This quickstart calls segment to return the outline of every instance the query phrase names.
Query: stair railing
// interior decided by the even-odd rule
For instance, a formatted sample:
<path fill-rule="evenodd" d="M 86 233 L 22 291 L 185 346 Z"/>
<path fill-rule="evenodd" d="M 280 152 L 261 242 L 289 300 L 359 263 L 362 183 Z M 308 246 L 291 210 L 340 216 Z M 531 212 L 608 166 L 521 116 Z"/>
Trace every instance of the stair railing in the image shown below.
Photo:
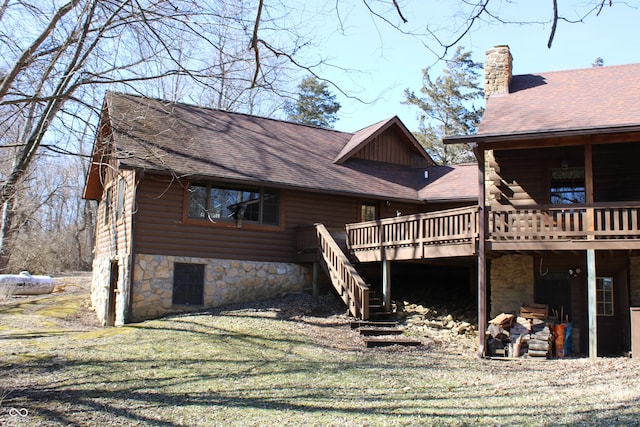
<path fill-rule="evenodd" d="M 318 257 L 329 276 L 332 284 L 348 308 L 352 316 L 364 320 L 368 320 L 369 316 L 369 309 L 370 289 L 343 252 L 332 236 L 323 224 L 315 224 L 318 240 Z"/>

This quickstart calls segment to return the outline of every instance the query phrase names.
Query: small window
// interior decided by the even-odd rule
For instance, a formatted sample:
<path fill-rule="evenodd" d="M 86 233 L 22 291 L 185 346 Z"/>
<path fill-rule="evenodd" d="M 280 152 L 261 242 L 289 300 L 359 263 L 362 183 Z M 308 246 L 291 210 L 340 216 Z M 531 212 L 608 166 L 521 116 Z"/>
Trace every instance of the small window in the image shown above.
<path fill-rule="evenodd" d="M 361 208 L 361 221 L 372 221 L 377 219 L 377 207 L 376 203 L 370 202 L 372 203 L 362 203 Z"/>
<path fill-rule="evenodd" d="M 198 219 L 204 219 L 215 222 L 233 222 L 241 219 L 248 222 L 267 225 L 279 225 L 280 219 L 280 197 L 278 191 L 263 188 L 226 186 L 207 183 L 193 183 L 189 185 L 188 196 L 188 205 L 187 212 L 189 218 Z"/>
<path fill-rule="evenodd" d="M 613 277 L 598 277 L 596 280 L 596 295 L 597 315 L 602 316 L 614 316 L 613 290 Z"/>
<path fill-rule="evenodd" d="M 112 187 L 108 187 L 105 191 L 104 206 L 104 225 L 108 225 L 111 213 L 112 205 Z"/>
<path fill-rule="evenodd" d="M 552 169 L 551 172 L 550 203 L 555 205 L 568 204 L 584 204 L 586 199 L 585 182 L 585 177 L 584 168 L 568 168 Z"/>
<path fill-rule="evenodd" d="M 124 177 L 120 177 L 118 181 L 118 195 L 116 207 L 116 221 L 122 218 L 124 214 L 125 194 L 125 181 Z"/>
<path fill-rule="evenodd" d="M 174 274 L 173 297 L 172 301 L 174 305 L 203 305 L 204 275 L 205 266 L 202 264 L 178 263 L 174 263 Z"/>

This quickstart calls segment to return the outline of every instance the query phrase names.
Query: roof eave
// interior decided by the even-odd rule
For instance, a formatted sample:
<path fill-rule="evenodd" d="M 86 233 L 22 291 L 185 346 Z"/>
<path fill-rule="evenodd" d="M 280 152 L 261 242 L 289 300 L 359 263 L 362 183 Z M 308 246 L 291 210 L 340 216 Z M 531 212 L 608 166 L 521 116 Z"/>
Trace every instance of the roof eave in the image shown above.
<path fill-rule="evenodd" d="M 520 141 L 534 139 L 542 139 L 556 137 L 567 137 L 589 135 L 596 135 L 620 133 L 640 132 L 640 125 L 635 124 L 633 125 L 628 125 L 601 127 L 585 128 L 571 128 L 556 130 L 546 130 L 529 132 L 501 133 L 447 136 L 443 138 L 443 144 L 473 143 L 480 144 L 496 142 L 513 141 Z"/>

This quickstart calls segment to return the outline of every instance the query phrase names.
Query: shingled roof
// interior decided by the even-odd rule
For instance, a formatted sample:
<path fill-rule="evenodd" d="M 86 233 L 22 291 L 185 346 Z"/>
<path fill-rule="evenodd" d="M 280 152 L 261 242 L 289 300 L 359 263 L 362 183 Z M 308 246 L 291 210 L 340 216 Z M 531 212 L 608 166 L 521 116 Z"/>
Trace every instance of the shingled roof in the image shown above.
<path fill-rule="evenodd" d="M 339 164 L 335 162 L 341 153 L 349 155 L 343 149 L 364 133 L 349 133 L 260 117 L 205 108 L 179 103 L 110 92 L 106 94 L 103 120 L 108 122 L 120 167 L 175 174 L 182 177 L 218 179 L 277 187 L 356 195 L 395 200 L 420 201 L 419 191 L 431 182 L 424 179 L 424 169 L 355 158 L 346 158 Z M 380 127 L 396 126 L 396 130 L 409 134 L 398 119 L 394 118 L 384 122 Z M 412 143 L 410 150 L 417 149 Z M 429 161 L 428 155 L 420 148 Z M 364 131 L 371 135 L 376 133 Z"/>
<path fill-rule="evenodd" d="M 478 131 L 478 135 L 501 134 L 534 133 L 580 129 L 592 129 L 640 125 L 640 64 L 631 64 L 618 66 L 596 67 L 583 69 L 512 76 L 510 92 L 504 95 L 492 95 L 487 102 L 485 113 Z"/>

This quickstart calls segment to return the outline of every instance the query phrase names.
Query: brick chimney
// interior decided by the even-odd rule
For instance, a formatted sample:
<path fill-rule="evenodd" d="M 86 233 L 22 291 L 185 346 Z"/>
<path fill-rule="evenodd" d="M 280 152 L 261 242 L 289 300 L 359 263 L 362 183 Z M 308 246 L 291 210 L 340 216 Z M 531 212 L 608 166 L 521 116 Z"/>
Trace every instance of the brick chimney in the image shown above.
<path fill-rule="evenodd" d="M 486 50 L 484 90 L 486 100 L 492 95 L 505 94 L 509 94 L 509 86 L 512 76 L 512 56 L 508 45 L 502 45 Z"/>

